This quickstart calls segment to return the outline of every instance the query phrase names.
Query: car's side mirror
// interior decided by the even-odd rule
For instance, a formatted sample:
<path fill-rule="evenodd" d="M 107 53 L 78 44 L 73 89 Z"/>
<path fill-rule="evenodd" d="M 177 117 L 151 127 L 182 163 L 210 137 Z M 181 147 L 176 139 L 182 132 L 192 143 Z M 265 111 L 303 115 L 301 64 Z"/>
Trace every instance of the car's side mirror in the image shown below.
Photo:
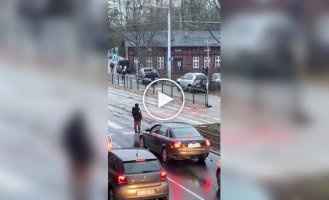
<path fill-rule="evenodd" d="M 144 130 L 148 132 L 151 130 L 149 129 Z"/>

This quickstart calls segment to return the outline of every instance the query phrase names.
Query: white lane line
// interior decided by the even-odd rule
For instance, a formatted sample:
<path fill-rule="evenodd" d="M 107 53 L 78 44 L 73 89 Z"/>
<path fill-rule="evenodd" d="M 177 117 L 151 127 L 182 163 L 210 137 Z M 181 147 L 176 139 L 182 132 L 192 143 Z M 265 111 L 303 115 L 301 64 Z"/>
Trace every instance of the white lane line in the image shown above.
<path fill-rule="evenodd" d="M 192 195 L 198 199 L 203 200 L 204 200 L 204 199 L 195 193 L 188 189 L 182 185 L 178 183 L 172 179 L 168 177 L 167 178 L 168 180 L 180 187 L 191 194 Z"/>
<path fill-rule="evenodd" d="M 132 135 L 136 133 L 134 132 L 124 132 L 121 134 L 130 135 L 131 134 Z"/>
<path fill-rule="evenodd" d="M 124 128 L 119 125 L 115 123 L 110 121 L 109 119 L 108 122 L 108 126 L 110 126 L 115 129 L 122 129 Z"/>

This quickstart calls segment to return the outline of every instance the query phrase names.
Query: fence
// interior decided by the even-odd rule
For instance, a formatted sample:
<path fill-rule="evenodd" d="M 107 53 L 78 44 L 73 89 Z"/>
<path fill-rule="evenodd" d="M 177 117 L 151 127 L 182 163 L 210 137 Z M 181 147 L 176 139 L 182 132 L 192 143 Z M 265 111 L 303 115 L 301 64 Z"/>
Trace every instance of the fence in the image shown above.
<path fill-rule="evenodd" d="M 143 79 L 131 76 L 119 74 L 109 73 L 109 84 L 121 86 L 129 89 L 144 90 L 152 81 L 149 79 Z M 161 81 L 162 82 L 158 81 L 157 87 L 154 83 L 151 88 L 153 94 L 154 94 L 158 91 L 160 91 L 165 94 L 169 95 L 173 98 L 174 97 L 178 97 L 183 98 L 180 92 L 179 93 L 179 89 L 175 84 Z M 189 100 L 194 104 L 198 102 L 199 103 L 203 103 L 206 107 L 207 105 L 207 100 L 208 96 L 205 90 L 202 89 L 192 88 L 190 92 L 191 93 L 184 92 L 185 96 L 185 99 Z"/>

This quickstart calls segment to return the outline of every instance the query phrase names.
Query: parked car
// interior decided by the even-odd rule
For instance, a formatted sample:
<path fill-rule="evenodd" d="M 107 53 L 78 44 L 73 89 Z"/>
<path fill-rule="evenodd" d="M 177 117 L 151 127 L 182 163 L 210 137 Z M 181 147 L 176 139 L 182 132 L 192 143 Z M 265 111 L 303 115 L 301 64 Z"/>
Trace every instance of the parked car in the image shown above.
<path fill-rule="evenodd" d="M 108 151 L 112 149 L 113 145 L 112 136 L 110 135 L 108 135 L 108 146 L 107 144 L 108 148 Z"/>
<path fill-rule="evenodd" d="M 136 73 L 136 77 L 144 79 L 145 78 L 157 78 L 159 77 L 159 73 L 153 68 L 151 67 L 149 68 L 140 68 L 140 70 L 139 70 L 137 75 Z"/>
<path fill-rule="evenodd" d="M 135 134 L 135 140 L 139 140 L 140 147 L 147 148 L 153 152 L 161 156 L 161 158 L 164 163 L 168 163 L 172 160 L 197 159 L 202 162 L 206 159 L 209 154 L 210 148 L 210 142 L 201 135 L 197 129 L 190 125 L 186 123 L 174 122 L 166 122 L 168 123 L 157 124 L 149 129 L 147 129 L 140 134 Z"/>
<path fill-rule="evenodd" d="M 130 71 L 128 67 L 126 66 L 119 65 L 117 68 L 117 70 L 116 70 L 118 74 L 126 75 L 126 74 L 130 73 Z"/>
<path fill-rule="evenodd" d="M 123 66 L 122 71 L 123 72 L 125 73 L 123 74 L 127 74 L 131 73 L 132 70 L 130 64 L 129 65 L 129 60 L 119 60 L 118 64 L 119 66 Z"/>
<path fill-rule="evenodd" d="M 158 159 L 150 152 L 144 149 L 116 149 L 108 152 L 108 183 L 109 187 L 108 196 L 108 200 L 121 199 L 160 199 L 165 200 L 169 199 L 169 187 L 166 173 L 163 169 Z"/>
<path fill-rule="evenodd" d="M 186 73 L 185 75 L 180 78 L 177 79 L 177 83 L 181 86 L 183 90 L 186 89 L 190 92 L 192 92 L 194 89 L 206 91 L 207 77 L 205 74 L 201 73 Z"/>
<path fill-rule="evenodd" d="M 221 74 L 219 73 L 214 73 L 213 75 L 212 73 L 211 81 L 212 87 L 218 89 L 220 89 L 221 85 Z"/>

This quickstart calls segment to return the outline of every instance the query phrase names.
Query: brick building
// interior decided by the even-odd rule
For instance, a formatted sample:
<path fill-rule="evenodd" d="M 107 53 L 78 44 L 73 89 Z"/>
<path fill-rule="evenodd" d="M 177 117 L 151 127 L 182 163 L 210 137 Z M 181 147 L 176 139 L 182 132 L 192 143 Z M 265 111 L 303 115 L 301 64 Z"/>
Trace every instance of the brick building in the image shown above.
<path fill-rule="evenodd" d="M 172 77 L 174 78 L 188 72 L 202 72 L 208 61 L 207 56 L 207 41 L 210 37 L 210 50 L 209 55 L 210 59 L 209 70 L 210 73 L 219 72 L 221 63 L 220 50 L 220 44 L 216 42 L 208 31 L 196 31 L 190 32 L 174 31 L 172 33 L 171 50 L 173 59 L 172 64 Z M 136 35 L 132 35 L 126 34 L 125 37 L 126 58 L 130 61 L 130 65 L 136 70 L 138 65 L 141 67 L 154 67 L 159 72 L 161 76 L 165 77 L 167 70 L 167 32 L 157 32 L 155 33 L 151 33 L 147 36 L 139 37 L 139 42 L 135 42 L 132 38 L 138 38 Z M 219 31 L 212 32 L 217 39 L 220 39 Z"/>

